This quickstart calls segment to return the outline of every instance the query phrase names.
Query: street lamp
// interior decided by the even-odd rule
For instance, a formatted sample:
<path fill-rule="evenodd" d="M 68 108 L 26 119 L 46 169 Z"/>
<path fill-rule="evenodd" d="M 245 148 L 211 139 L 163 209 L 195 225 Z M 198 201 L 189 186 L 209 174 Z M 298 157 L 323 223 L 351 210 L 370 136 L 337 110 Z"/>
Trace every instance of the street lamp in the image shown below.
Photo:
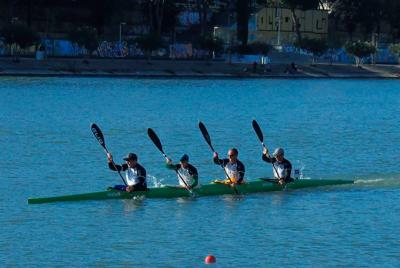
<path fill-rule="evenodd" d="M 125 22 L 121 22 L 120 24 L 119 31 L 119 42 L 121 45 L 122 37 L 122 25 L 126 25 L 126 23 Z"/>
<path fill-rule="evenodd" d="M 219 27 L 218 26 L 214 26 L 213 30 L 214 28 L 213 33 L 213 37 L 216 38 L 216 31 Z"/>
<path fill-rule="evenodd" d="M 216 30 L 220 27 L 214 26 L 213 30 L 214 28 L 213 33 L 213 38 L 215 42 L 216 36 Z M 213 59 L 215 59 L 215 48 L 213 51 Z"/>

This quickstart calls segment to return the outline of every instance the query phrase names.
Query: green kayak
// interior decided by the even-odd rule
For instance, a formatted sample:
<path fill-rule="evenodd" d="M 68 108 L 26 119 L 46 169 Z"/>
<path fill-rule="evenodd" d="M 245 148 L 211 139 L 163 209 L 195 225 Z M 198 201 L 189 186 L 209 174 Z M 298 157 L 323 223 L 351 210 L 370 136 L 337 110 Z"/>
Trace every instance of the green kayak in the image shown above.
<path fill-rule="evenodd" d="M 190 193 L 186 189 L 170 186 L 163 186 L 165 187 L 151 188 L 146 191 L 141 191 L 130 193 L 122 191 L 111 189 L 105 191 L 82 194 L 40 198 L 28 198 L 28 204 L 34 204 L 65 201 L 101 200 L 108 199 L 131 199 L 136 196 L 144 196 L 147 198 L 167 198 L 190 197 Z M 261 192 L 278 191 L 285 189 L 296 189 L 334 185 L 348 184 L 352 184 L 355 182 L 348 180 L 324 180 L 300 179 L 288 184 L 284 187 L 281 186 L 273 182 L 267 181 L 267 179 L 260 179 L 236 186 L 240 194 L 245 194 Z M 235 194 L 234 190 L 229 186 L 222 184 L 212 184 L 207 184 L 193 190 L 194 196 L 209 196 L 216 195 Z"/>

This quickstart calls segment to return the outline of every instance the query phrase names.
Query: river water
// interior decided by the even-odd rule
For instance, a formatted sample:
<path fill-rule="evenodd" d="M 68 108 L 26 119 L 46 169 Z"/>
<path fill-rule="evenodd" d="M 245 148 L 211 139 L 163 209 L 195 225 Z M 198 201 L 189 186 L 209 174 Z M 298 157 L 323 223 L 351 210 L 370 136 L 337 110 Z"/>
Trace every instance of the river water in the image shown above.
<path fill-rule="evenodd" d="M 1 77 L 0 82 L 0 180 L 0 267 L 202 267 L 205 255 L 213 254 L 217 259 L 216 267 L 400 267 L 400 150 L 400 82 L 393 80 L 220 80 L 72 78 L 19 78 Z M 90 122 L 96 122 L 103 130 L 107 145 L 118 163 L 127 152 L 136 152 L 142 165 L 147 169 L 150 185 L 178 183 L 174 173 L 165 168 L 162 156 L 147 137 L 146 128 L 151 127 L 158 133 L 167 154 L 176 162 L 183 153 L 189 154 L 191 162 L 199 169 L 201 183 L 223 176 L 220 168 L 211 162 L 212 155 L 197 126 L 199 119 L 206 124 L 216 150 L 223 156 L 229 147 L 238 147 L 240 160 L 246 165 L 246 179 L 272 175 L 271 167 L 261 160 L 261 147 L 251 126 L 252 119 L 257 119 L 264 132 L 266 145 L 270 148 L 283 147 L 289 160 L 302 171 L 302 177 L 317 179 L 348 179 L 357 181 L 354 185 L 339 186 L 249 195 L 239 199 L 229 196 L 163 200 L 115 200 L 27 205 L 27 198 L 100 191 L 111 185 L 120 183 L 118 176 L 108 169 L 104 153 L 90 131 Z"/>

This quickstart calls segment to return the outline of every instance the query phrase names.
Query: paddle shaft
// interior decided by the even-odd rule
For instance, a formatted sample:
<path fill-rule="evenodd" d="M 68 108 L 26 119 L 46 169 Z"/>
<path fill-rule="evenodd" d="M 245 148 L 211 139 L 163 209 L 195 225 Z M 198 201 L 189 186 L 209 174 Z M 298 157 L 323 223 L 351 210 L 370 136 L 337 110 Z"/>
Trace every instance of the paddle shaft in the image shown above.
<path fill-rule="evenodd" d="M 97 125 L 93 123 L 91 126 L 92 133 L 93 133 L 96 139 L 102 147 L 106 154 L 109 154 L 109 152 L 106 146 L 104 136 L 101 130 Z M 115 162 L 112 160 L 111 162 L 115 169 L 117 171 L 125 186 L 128 186 L 126 182 L 121 173 L 116 166 Z"/>
<path fill-rule="evenodd" d="M 184 183 L 185 187 L 191 194 L 193 193 L 190 189 L 188 185 L 179 172 L 176 168 L 174 169 L 176 173 L 180 180 Z M 164 159 L 168 159 L 167 155 L 164 152 L 163 155 L 166 158 Z"/>
<path fill-rule="evenodd" d="M 150 127 L 148 130 L 148 135 L 152 141 L 162 154 L 166 160 L 168 158 L 164 151 L 160 140 L 156 133 Z M 192 194 L 193 194 L 186 182 L 181 175 L 177 169 L 176 168 L 174 169 L 178 177 L 184 184 L 186 189 Z"/>
<path fill-rule="evenodd" d="M 199 127 L 204 138 L 206 142 L 209 146 L 210 148 L 213 152 L 215 155 L 216 151 L 214 149 L 214 148 L 212 145 L 210 136 L 205 126 L 202 122 L 199 122 Z M 220 164 L 220 165 L 222 169 L 223 169 L 226 176 L 229 180 L 232 185 L 233 183 L 224 166 L 223 167 L 223 163 Z M 232 187 L 234 188 L 235 193 L 239 195 L 239 193 L 236 187 L 237 186 Z"/>
<path fill-rule="evenodd" d="M 113 166 L 118 173 L 123 182 L 124 182 L 125 186 L 128 186 L 120 171 L 118 169 L 114 161 L 112 160 L 111 162 Z M 105 150 L 106 154 L 109 154 L 109 152 L 105 146 L 104 148 L 104 152 Z"/>
<path fill-rule="evenodd" d="M 274 163 L 271 161 L 271 163 L 276 174 L 277 175 L 279 180 L 281 179 L 278 172 L 277 171 L 277 170 Z M 262 143 L 263 149 L 264 147 L 267 151 L 268 152 L 268 150 L 264 143 L 262 141 L 261 145 Z M 267 155 L 271 160 L 271 155 L 270 157 L 269 153 L 267 153 Z"/>
<path fill-rule="evenodd" d="M 265 144 L 264 143 L 264 137 L 261 129 L 259 125 L 256 120 L 253 120 L 252 123 L 253 129 L 255 130 L 256 134 L 260 141 L 263 148 L 266 149 L 268 158 L 269 157 L 270 159 L 271 157 L 268 152 L 268 150 Z M 275 172 L 278 177 L 278 179 L 281 179 L 273 162 L 271 160 L 271 163 Z"/>

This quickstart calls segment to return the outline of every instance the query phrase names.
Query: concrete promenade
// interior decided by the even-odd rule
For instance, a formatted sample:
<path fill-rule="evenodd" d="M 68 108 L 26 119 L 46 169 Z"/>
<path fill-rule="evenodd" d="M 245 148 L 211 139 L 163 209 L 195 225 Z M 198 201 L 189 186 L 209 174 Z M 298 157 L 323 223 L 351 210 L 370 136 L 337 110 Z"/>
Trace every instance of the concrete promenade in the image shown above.
<path fill-rule="evenodd" d="M 50 58 L 42 61 L 38 61 L 32 58 L 20 58 L 20 62 L 14 62 L 11 57 L 0 57 L 0 76 L 69 76 L 102 77 L 143 77 L 204 78 L 307 78 L 400 78 L 400 65 L 363 65 L 361 69 L 353 65 L 345 64 L 335 64 L 331 65 L 326 63 L 313 65 L 306 62 L 297 65 L 297 72 L 287 72 L 288 63 L 276 63 L 270 64 L 270 70 L 258 64 L 256 68 L 251 64 L 231 64 L 220 61 L 213 61 L 209 62 L 203 61 L 181 60 L 152 60 L 150 63 L 145 60 L 131 59 L 101 59 L 95 58 L 91 59 L 73 58 Z"/>

